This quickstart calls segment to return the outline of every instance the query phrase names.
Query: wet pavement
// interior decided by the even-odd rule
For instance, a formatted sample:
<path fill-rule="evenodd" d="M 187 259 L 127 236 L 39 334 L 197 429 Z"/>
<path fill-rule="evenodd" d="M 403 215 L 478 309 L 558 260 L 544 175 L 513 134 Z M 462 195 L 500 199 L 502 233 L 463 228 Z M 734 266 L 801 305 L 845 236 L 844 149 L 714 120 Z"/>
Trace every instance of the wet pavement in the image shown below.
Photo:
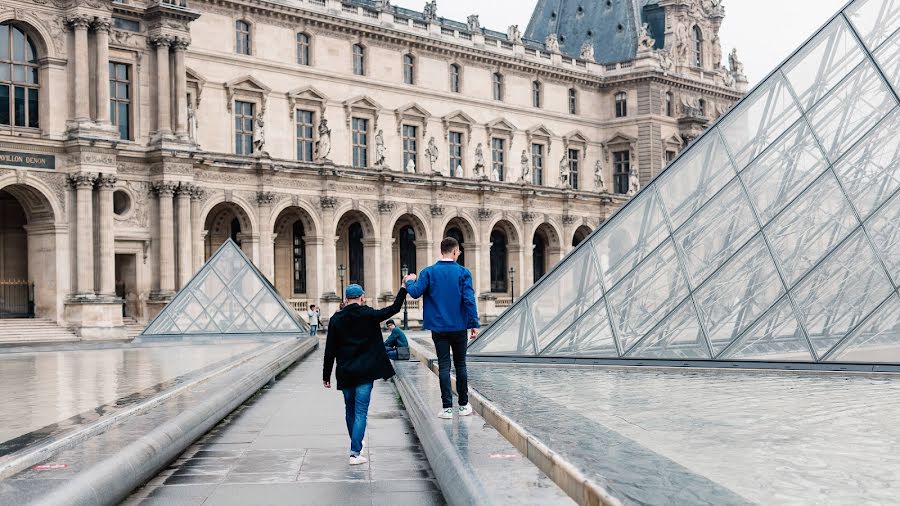
<path fill-rule="evenodd" d="M 218 343 L 207 345 L 175 346 L 124 346 L 112 349 L 44 351 L 29 353 L 0 353 L 0 456 L 16 451 L 56 432 L 98 419 L 118 407 L 134 402 L 170 387 L 182 377 L 216 365 L 227 359 L 261 347 L 260 343 Z"/>
<path fill-rule="evenodd" d="M 261 391 L 229 416 L 144 487 L 135 491 L 125 504 L 185 504 L 226 504 L 395 505 L 438 505 L 445 503 L 427 460 L 392 383 L 376 381 L 370 408 L 365 453 L 370 463 L 360 466 L 349 466 L 349 441 L 344 420 L 343 398 L 338 390 L 324 390 L 321 381 L 323 342 L 319 349 L 287 372 L 270 388 Z"/>
<path fill-rule="evenodd" d="M 784 372 L 672 370 L 587 367 L 554 367 L 474 363 L 469 368 L 470 384 L 527 430 L 625 503 L 666 504 L 895 504 L 900 483 L 900 423 L 900 375 L 819 374 Z"/>

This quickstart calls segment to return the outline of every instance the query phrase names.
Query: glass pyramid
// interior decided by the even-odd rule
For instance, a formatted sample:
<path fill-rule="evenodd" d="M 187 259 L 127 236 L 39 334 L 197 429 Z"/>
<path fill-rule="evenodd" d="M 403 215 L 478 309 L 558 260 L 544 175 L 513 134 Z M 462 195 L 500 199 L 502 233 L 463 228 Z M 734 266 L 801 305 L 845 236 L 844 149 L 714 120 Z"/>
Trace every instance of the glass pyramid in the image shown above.
<path fill-rule="evenodd" d="M 473 355 L 687 360 L 900 363 L 900 144 L 895 137 L 900 130 L 900 0 L 857 0 L 850 3 L 788 59 L 500 317 L 469 348 Z"/>
<path fill-rule="evenodd" d="M 280 334 L 295 335 L 307 332 L 306 325 L 282 299 L 274 288 L 232 240 L 227 240 L 191 280 L 144 330 L 140 337 L 157 336 L 181 336 L 276 335 Z"/>

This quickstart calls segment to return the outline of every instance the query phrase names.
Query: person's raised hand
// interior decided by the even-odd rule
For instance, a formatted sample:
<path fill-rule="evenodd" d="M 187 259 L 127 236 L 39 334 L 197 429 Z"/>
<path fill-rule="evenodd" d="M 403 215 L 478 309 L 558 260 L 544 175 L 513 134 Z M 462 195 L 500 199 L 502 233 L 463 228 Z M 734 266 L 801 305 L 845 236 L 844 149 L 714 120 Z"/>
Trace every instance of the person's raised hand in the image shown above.
<path fill-rule="evenodd" d="M 404 284 L 405 284 L 410 281 L 415 282 L 417 279 L 417 275 L 414 273 L 409 273 L 403 280 Z"/>
<path fill-rule="evenodd" d="M 331 382 L 329 381 L 323 381 L 323 384 L 325 388 L 331 388 Z"/>

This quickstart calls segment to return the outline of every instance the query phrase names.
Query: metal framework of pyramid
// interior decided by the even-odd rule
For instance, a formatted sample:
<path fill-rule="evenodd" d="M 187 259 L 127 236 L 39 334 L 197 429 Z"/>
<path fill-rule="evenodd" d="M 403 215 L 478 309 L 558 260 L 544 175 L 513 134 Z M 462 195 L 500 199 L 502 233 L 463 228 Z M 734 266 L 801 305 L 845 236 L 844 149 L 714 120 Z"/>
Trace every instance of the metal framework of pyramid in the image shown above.
<path fill-rule="evenodd" d="M 249 336 L 295 335 L 308 332 L 306 325 L 284 301 L 269 282 L 233 241 L 228 239 L 190 281 L 143 331 L 140 337 L 203 336 L 221 336 L 236 335 Z"/>
<path fill-rule="evenodd" d="M 774 363 L 778 362 L 900 364 L 900 122 L 900 0 L 858 0 L 851 2 L 632 199 L 494 322 L 469 348 L 472 355 L 522 357 L 567 357 L 605 359 L 658 359 Z"/>

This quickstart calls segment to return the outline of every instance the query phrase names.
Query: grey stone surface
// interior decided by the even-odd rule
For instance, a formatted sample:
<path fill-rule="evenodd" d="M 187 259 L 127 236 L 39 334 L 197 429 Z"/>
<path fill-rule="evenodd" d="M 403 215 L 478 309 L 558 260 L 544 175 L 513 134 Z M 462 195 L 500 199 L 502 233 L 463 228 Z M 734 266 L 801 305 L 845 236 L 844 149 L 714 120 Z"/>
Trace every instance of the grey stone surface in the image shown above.
<path fill-rule="evenodd" d="M 371 461 L 363 466 L 349 466 L 349 438 L 345 429 L 343 399 L 340 391 L 324 389 L 321 382 L 322 348 L 318 351 L 288 370 L 273 387 L 263 390 L 243 404 L 187 450 L 165 470 L 131 495 L 124 504 L 164 504 L 163 499 L 171 498 L 175 504 L 252 505 L 262 504 L 359 505 L 392 504 L 441 505 L 445 503 L 429 464 L 392 383 L 376 381 L 370 406 L 365 453 Z"/>
<path fill-rule="evenodd" d="M 475 387 L 514 420 L 623 501 L 650 504 L 722 504 L 748 502 L 766 504 L 895 504 L 900 483 L 900 427 L 892 422 L 900 413 L 900 377 L 894 375 L 690 370 L 583 367 L 555 367 L 494 365 L 482 363 L 470 365 L 470 378 Z"/>

